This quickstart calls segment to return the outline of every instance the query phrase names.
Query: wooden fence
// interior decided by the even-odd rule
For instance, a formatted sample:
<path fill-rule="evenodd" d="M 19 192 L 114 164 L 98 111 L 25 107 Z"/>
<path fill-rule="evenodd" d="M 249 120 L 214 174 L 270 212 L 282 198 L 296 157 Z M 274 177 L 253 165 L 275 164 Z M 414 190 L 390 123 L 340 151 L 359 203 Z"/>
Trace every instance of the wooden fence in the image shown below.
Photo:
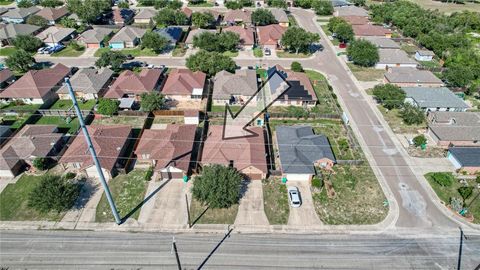
<path fill-rule="evenodd" d="M 269 118 L 272 119 L 341 119 L 341 116 L 337 114 L 326 114 L 310 113 L 304 117 L 297 117 L 295 114 L 291 113 L 269 113 Z M 207 112 L 208 117 L 211 118 L 223 118 L 224 116 L 224 112 Z"/>
<path fill-rule="evenodd" d="M 69 117 L 76 117 L 76 112 L 73 110 L 58 110 L 44 109 L 40 109 L 36 111 L 38 112 L 37 113 L 43 116 L 50 116 Z M 91 112 L 91 110 L 82 110 L 81 112 L 84 117 L 88 116 Z"/>

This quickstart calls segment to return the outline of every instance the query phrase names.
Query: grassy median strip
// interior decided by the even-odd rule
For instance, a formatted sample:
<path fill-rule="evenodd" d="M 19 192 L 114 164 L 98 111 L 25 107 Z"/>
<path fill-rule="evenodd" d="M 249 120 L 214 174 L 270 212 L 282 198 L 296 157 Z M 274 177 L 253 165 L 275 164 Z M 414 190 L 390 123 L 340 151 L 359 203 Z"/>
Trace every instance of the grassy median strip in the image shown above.
<path fill-rule="evenodd" d="M 271 178 L 267 180 L 262 180 L 263 187 L 264 205 L 264 210 L 268 220 L 270 224 L 274 225 L 277 224 L 287 224 L 289 216 L 289 205 L 288 200 L 287 189 L 285 184 L 281 183 L 280 179 L 276 178 Z"/>
<path fill-rule="evenodd" d="M 238 211 L 238 203 L 228 208 L 208 208 L 208 206 L 204 205 L 197 200 L 192 198 L 190 205 L 190 214 L 191 220 L 193 224 L 234 224 Z"/>

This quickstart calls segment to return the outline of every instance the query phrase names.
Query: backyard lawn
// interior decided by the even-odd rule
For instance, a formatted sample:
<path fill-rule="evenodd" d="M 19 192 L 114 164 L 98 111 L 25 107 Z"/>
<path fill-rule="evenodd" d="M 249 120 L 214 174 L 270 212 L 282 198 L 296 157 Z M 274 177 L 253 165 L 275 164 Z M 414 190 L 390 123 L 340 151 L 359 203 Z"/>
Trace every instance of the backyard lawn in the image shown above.
<path fill-rule="evenodd" d="M 192 3 L 194 2 L 190 3 L 190 1 L 187 6 L 190 7 L 214 7 L 214 5 L 211 1 L 207 0 L 203 1 L 196 1 L 199 3 Z"/>
<path fill-rule="evenodd" d="M 264 206 L 264 210 L 270 224 L 287 224 L 289 216 L 289 210 L 290 210 L 286 185 L 282 183 L 280 179 L 271 177 L 270 179 L 266 180 L 262 180 L 263 188 Z"/>
<path fill-rule="evenodd" d="M 63 129 L 67 131 L 67 133 L 71 134 L 75 134 L 78 130 L 80 128 L 80 124 L 79 123 L 78 118 L 74 117 L 73 119 L 70 119 L 70 123 L 65 117 L 57 116 L 43 116 L 34 124 L 39 125 L 57 125 L 59 129 Z"/>
<path fill-rule="evenodd" d="M 9 56 L 13 54 L 17 49 L 14 47 L 8 47 L 4 48 L 1 48 L 0 51 L 0 56 Z"/>
<path fill-rule="evenodd" d="M 51 54 L 51 56 L 56 57 L 77 57 L 81 55 L 85 52 L 85 47 L 81 46 L 79 50 L 75 50 L 71 45 L 69 45 L 61 51 Z"/>
<path fill-rule="evenodd" d="M 208 208 L 207 210 L 207 206 L 203 205 L 198 201 L 196 199 L 192 198 L 190 205 L 190 214 L 191 220 L 193 224 L 234 224 L 238 211 L 238 203 L 228 208 L 216 208 L 218 209 Z"/>
<path fill-rule="evenodd" d="M 110 116 L 112 117 L 106 116 L 100 116 L 102 117 L 97 117 L 93 120 L 93 124 L 108 125 L 129 125 L 133 127 L 131 128 L 143 128 L 146 118 L 147 117 L 141 116 Z"/>
<path fill-rule="evenodd" d="M 0 5 L 8 5 L 12 3 L 13 3 L 14 0 L 0 0 Z"/>
<path fill-rule="evenodd" d="M 50 108 L 52 110 L 67 110 L 71 108 L 72 108 L 73 104 L 71 100 L 59 100 L 53 104 Z M 88 100 L 84 102 L 77 100 L 79 106 L 81 110 L 92 110 L 96 103 L 96 100 L 92 99 L 94 100 Z"/>
<path fill-rule="evenodd" d="M 21 113 L 17 115 L 0 115 L 0 122 L 10 125 L 11 130 L 12 129 L 17 129 L 21 127 L 26 123 L 31 121 L 32 120 L 28 120 L 32 117 L 32 113 Z"/>
<path fill-rule="evenodd" d="M 41 178 L 40 176 L 36 176 L 23 174 L 17 182 L 13 184 L 8 184 L 6 188 L 0 194 L 0 220 L 19 221 L 23 221 L 30 220 L 34 221 L 39 220 L 56 221 L 60 221 L 65 213 L 63 212 L 58 213 L 54 211 L 46 213 L 41 213 L 27 206 L 30 194 L 40 182 Z"/>
<path fill-rule="evenodd" d="M 146 170 L 134 170 L 129 173 L 119 175 L 108 182 L 109 186 L 118 211 L 121 218 L 125 218 L 132 211 L 143 202 L 145 195 L 148 183 L 145 179 Z M 106 196 L 103 194 L 96 210 L 96 222 L 111 222 L 115 220 L 111 212 Z M 131 218 L 138 219 L 141 207 L 140 207 L 129 217 Z"/>
<path fill-rule="evenodd" d="M 360 81 L 375 81 L 382 80 L 384 76 L 385 70 L 381 69 L 377 69 L 373 68 L 374 67 L 369 68 L 358 66 L 352 63 L 347 63 L 348 66 L 356 78 Z"/>
<path fill-rule="evenodd" d="M 39 104 L 31 104 L 17 105 L 16 106 L 14 102 L 10 102 L 10 103 L 3 105 L 0 106 L 0 110 L 10 111 L 27 112 L 33 112 L 39 109 L 42 106 Z"/>

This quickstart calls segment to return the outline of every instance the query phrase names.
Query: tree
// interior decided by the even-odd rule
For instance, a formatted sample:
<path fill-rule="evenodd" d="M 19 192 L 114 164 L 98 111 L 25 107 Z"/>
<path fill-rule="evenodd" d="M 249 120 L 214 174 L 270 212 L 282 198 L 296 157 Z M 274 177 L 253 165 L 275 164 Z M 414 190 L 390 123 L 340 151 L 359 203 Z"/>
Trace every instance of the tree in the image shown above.
<path fill-rule="evenodd" d="M 285 0 L 267 0 L 267 3 L 269 7 L 274 7 L 286 9 L 288 6 Z"/>
<path fill-rule="evenodd" d="M 122 8 L 127 9 L 129 8 L 129 4 L 128 1 L 122 1 L 118 3 L 118 8 Z"/>
<path fill-rule="evenodd" d="M 46 169 L 47 169 L 47 158 L 43 157 L 38 157 L 33 160 L 32 164 L 35 169 L 42 171 Z"/>
<path fill-rule="evenodd" d="M 359 40 L 352 41 L 347 48 L 347 55 L 350 60 L 355 64 L 360 66 L 369 67 L 374 66 L 379 60 L 379 56 L 378 49 L 375 45 L 368 41 L 363 39 L 357 39 Z"/>
<path fill-rule="evenodd" d="M 425 120 L 425 114 L 423 110 L 409 103 L 405 103 L 400 113 L 400 115 L 403 120 L 407 125 L 420 124 L 424 122 Z"/>
<path fill-rule="evenodd" d="M 413 138 L 413 142 L 416 147 L 418 147 L 427 143 L 427 141 L 426 137 L 422 134 L 423 135 L 419 135 Z"/>
<path fill-rule="evenodd" d="M 207 205 L 211 208 L 227 208 L 239 202 L 242 179 L 242 176 L 233 168 L 215 164 L 216 165 L 204 166 L 201 175 L 195 177 L 195 179 L 193 183 L 192 194 L 194 198 L 202 203 Z"/>
<path fill-rule="evenodd" d="M 100 98 L 98 104 L 97 110 L 99 114 L 111 116 L 117 113 L 118 111 L 118 107 L 120 103 L 118 100 L 102 98 Z"/>
<path fill-rule="evenodd" d="M 165 8 L 160 10 L 154 18 L 155 22 L 159 25 L 163 26 L 178 25 L 185 25 L 188 23 L 188 19 L 186 15 L 183 12 L 169 8 Z"/>
<path fill-rule="evenodd" d="M 20 8 L 28 8 L 34 6 L 34 3 L 30 0 L 19 0 L 21 1 L 17 2 L 17 7 Z"/>
<path fill-rule="evenodd" d="M 240 37 L 238 33 L 233 32 L 229 31 L 226 31 L 219 34 L 218 35 L 218 41 L 217 41 L 219 49 L 220 52 L 231 51 L 235 51 L 237 47 L 240 42 Z"/>
<path fill-rule="evenodd" d="M 64 4 L 63 1 L 59 0 L 41 0 L 39 4 L 43 7 L 50 7 L 54 8 L 60 6 L 62 6 Z"/>
<path fill-rule="evenodd" d="M 309 46 L 316 42 L 320 41 L 320 36 L 317 34 L 308 32 L 302 28 L 294 26 L 296 27 L 291 27 L 286 30 L 282 37 L 281 42 L 282 46 L 291 51 L 295 51 L 297 55 L 300 51 L 304 52 L 308 51 Z"/>
<path fill-rule="evenodd" d="M 116 51 L 106 51 L 101 54 L 100 58 L 96 60 L 95 65 L 98 67 L 111 67 L 111 69 L 117 72 L 121 70 L 121 68 L 122 64 L 126 61 L 126 57 L 122 52 Z"/>
<path fill-rule="evenodd" d="M 373 94 L 375 98 L 379 100 L 385 108 L 389 109 L 398 108 L 402 107 L 403 104 L 406 96 L 405 92 L 400 88 L 397 86 L 390 84 L 387 84 L 383 85 L 376 85 L 373 90 Z"/>
<path fill-rule="evenodd" d="M 31 35 L 18 35 L 12 42 L 15 47 L 19 49 L 22 49 L 26 51 L 31 53 L 36 52 L 38 48 L 42 46 L 43 42 L 38 38 Z"/>
<path fill-rule="evenodd" d="M 143 111 L 150 112 L 156 110 L 163 109 L 165 105 L 165 99 L 163 95 L 158 92 L 151 92 L 147 93 L 143 93 L 141 96 L 141 110 Z"/>
<path fill-rule="evenodd" d="M 48 21 L 44 18 L 38 15 L 32 15 L 28 17 L 26 21 L 27 24 L 35 25 L 43 28 L 44 27 L 48 26 Z"/>
<path fill-rule="evenodd" d="M 112 1 L 108 0 L 67 0 L 67 6 L 69 11 L 78 15 L 78 16 L 83 22 L 90 23 L 94 22 L 104 12 L 111 8 Z"/>
<path fill-rule="evenodd" d="M 312 8 L 314 9 L 316 14 L 319 15 L 325 16 L 328 15 L 332 15 L 334 10 L 332 3 L 330 0 L 316 0 L 318 1 L 314 1 L 313 4 Z"/>
<path fill-rule="evenodd" d="M 300 7 L 305 9 L 309 9 L 313 7 L 312 6 L 314 0 L 295 0 L 294 3 L 294 4 L 296 7 Z"/>
<path fill-rule="evenodd" d="M 186 65 L 190 70 L 195 71 L 201 71 L 206 73 L 211 76 L 215 75 L 218 72 L 224 70 L 231 72 L 234 72 L 236 68 L 235 62 L 229 57 L 217 52 L 210 52 L 202 50 L 201 51 L 188 57 L 186 61 Z"/>
<path fill-rule="evenodd" d="M 251 0 L 227 0 L 225 3 L 225 7 L 229 9 L 240 9 L 244 7 L 249 7 L 253 6 L 253 1 Z"/>
<path fill-rule="evenodd" d="M 328 20 L 327 28 L 328 28 L 330 32 L 335 33 L 336 26 L 339 24 L 344 23 L 348 23 L 341 17 L 333 17 Z"/>
<path fill-rule="evenodd" d="M 253 23 L 258 26 L 262 26 L 272 24 L 277 22 L 274 16 L 270 10 L 262 8 L 259 8 L 252 12 L 251 18 Z"/>
<path fill-rule="evenodd" d="M 70 209 L 74 204 L 80 193 L 80 186 L 65 179 L 57 175 L 52 175 L 49 174 L 42 176 L 39 184 L 37 185 L 29 195 L 28 206 L 40 212 L 45 213 L 52 211 L 61 212 Z"/>
<path fill-rule="evenodd" d="M 36 63 L 34 58 L 32 57 L 30 53 L 29 53 L 24 50 L 20 49 L 16 51 L 12 54 L 13 55 L 8 56 L 5 61 L 6 65 L 11 69 L 16 71 L 20 73 L 23 73 L 29 70 Z"/>
<path fill-rule="evenodd" d="M 204 32 L 198 35 L 194 36 L 193 42 L 193 46 L 207 51 L 214 51 L 221 52 L 230 51 L 234 51 L 240 42 L 240 38 L 238 34 L 230 31 L 226 31 L 219 34 L 218 33 Z"/>
<path fill-rule="evenodd" d="M 295 61 L 291 63 L 291 70 L 297 72 L 303 72 L 303 68 L 301 64 L 301 63 Z"/>
<path fill-rule="evenodd" d="M 472 195 L 473 191 L 473 187 L 471 186 L 465 186 L 458 188 L 458 191 L 461 197 L 463 198 L 464 202 Z"/>
<path fill-rule="evenodd" d="M 156 32 L 150 31 L 152 32 L 147 32 L 143 37 L 142 39 L 141 48 L 148 48 L 158 54 L 168 47 L 169 43 L 169 41 L 166 37 L 162 36 Z"/>
<path fill-rule="evenodd" d="M 192 15 L 192 24 L 200 28 L 209 28 L 214 24 L 215 20 L 214 16 L 211 13 L 207 12 L 194 12 Z"/>
<path fill-rule="evenodd" d="M 346 43 L 351 41 L 354 40 L 354 32 L 352 26 L 346 22 L 342 22 L 344 23 L 339 23 L 335 26 L 334 31 L 334 32 L 336 35 L 336 36 L 341 42 Z"/>
<path fill-rule="evenodd" d="M 463 65 L 459 64 L 454 64 L 447 68 L 443 74 L 443 79 L 447 82 L 448 86 L 455 87 L 466 87 L 475 79 L 475 75 L 473 70 L 468 66 Z"/>
<path fill-rule="evenodd" d="M 366 2 L 366 0 L 352 0 L 351 2 L 356 6 L 365 6 Z"/>

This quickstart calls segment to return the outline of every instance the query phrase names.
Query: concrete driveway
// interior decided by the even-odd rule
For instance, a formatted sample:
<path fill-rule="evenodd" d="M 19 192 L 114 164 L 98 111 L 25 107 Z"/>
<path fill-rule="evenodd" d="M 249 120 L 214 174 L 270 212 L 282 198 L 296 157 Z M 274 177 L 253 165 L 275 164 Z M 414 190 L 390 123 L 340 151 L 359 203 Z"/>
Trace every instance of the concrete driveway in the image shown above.
<path fill-rule="evenodd" d="M 247 188 L 243 196 L 240 201 L 239 207 L 236 219 L 234 224 L 239 225 L 269 225 L 268 220 L 264 211 L 263 196 L 263 192 L 262 185 L 261 181 L 249 181 Z"/>
<path fill-rule="evenodd" d="M 309 182 L 299 181 L 287 181 L 287 187 L 296 186 L 299 190 L 302 202 L 302 205 L 298 208 L 290 207 L 290 213 L 288 223 L 288 225 L 297 226 L 306 226 L 319 225 L 323 224 L 318 217 L 315 211 L 312 196 L 309 185 Z"/>
<path fill-rule="evenodd" d="M 146 198 L 156 190 L 159 189 L 157 193 L 152 197 L 149 200 L 142 208 L 139 218 L 139 223 L 153 223 L 161 225 L 186 225 L 188 220 L 186 207 L 185 194 L 189 187 L 190 186 L 179 179 L 173 179 L 169 181 L 151 182 L 146 193 Z"/>

